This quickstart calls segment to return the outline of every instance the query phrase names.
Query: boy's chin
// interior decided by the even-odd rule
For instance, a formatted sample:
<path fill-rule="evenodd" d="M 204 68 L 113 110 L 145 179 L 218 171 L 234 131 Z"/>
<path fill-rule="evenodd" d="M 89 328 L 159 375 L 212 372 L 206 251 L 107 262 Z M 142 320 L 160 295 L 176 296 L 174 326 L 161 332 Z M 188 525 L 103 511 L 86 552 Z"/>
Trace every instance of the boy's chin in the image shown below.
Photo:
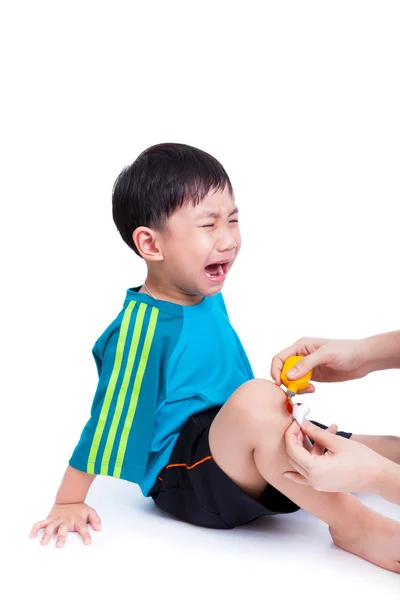
<path fill-rule="evenodd" d="M 217 294 L 222 291 L 225 282 L 221 282 L 223 283 L 215 283 L 214 285 L 204 286 L 201 292 L 201 295 L 205 297 L 211 297 Z"/>

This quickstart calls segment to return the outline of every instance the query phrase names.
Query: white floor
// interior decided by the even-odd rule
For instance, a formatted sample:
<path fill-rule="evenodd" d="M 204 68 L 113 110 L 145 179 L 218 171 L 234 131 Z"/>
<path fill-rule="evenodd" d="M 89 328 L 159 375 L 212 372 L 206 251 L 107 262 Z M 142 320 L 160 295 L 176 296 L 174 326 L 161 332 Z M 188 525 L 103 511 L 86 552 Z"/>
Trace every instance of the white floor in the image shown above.
<path fill-rule="evenodd" d="M 1 596 L 5 598 L 23 598 L 33 591 L 35 598 L 71 598 L 136 597 L 139 592 L 149 598 L 238 598 L 247 595 L 265 598 L 352 598 L 357 594 L 360 599 L 369 598 L 398 599 L 400 592 L 400 576 L 383 570 L 334 547 L 324 524 L 305 513 L 261 519 L 247 526 L 229 531 L 206 530 L 180 523 L 158 511 L 151 501 L 143 498 L 137 488 L 123 481 L 98 478 L 90 492 L 89 503 L 95 506 L 102 517 L 103 531 L 93 535 L 93 545 L 85 548 L 74 533 L 63 550 L 56 550 L 53 545 L 41 548 L 37 540 L 28 540 L 28 532 L 31 525 L 27 518 L 16 526 L 14 542 L 15 553 L 1 581 L 7 590 L 9 576 L 12 592 Z M 395 519 L 400 517 L 400 509 L 377 498 L 368 496 L 361 499 L 377 510 Z M 47 489 L 36 495 L 30 508 L 43 512 L 43 504 L 48 498 Z"/>

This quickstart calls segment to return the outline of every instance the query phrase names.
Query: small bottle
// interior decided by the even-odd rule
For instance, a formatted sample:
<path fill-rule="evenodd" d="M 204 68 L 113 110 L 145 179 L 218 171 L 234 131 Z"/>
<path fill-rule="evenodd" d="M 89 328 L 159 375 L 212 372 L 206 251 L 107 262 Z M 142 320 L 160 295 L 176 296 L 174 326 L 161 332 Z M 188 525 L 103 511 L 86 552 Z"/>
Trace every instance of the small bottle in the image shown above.
<path fill-rule="evenodd" d="M 303 403 L 294 402 L 293 397 L 300 391 L 305 390 L 308 386 L 312 376 L 312 370 L 307 373 L 301 378 L 294 380 L 288 380 L 286 375 L 289 370 L 301 360 L 304 358 L 301 356 L 291 356 L 285 361 L 281 375 L 281 380 L 287 389 L 287 397 L 285 403 L 286 409 L 299 424 L 302 425 L 305 417 L 310 413 L 310 409 L 308 405 Z"/>
<path fill-rule="evenodd" d="M 310 371 L 300 378 L 295 380 L 289 380 L 286 375 L 288 371 L 292 369 L 298 362 L 305 357 L 299 356 L 290 356 L 285 362 L 281 374 L 281 380 L 283 384 L 287 389 L 287 394 L 290 400 L 296 394 L 300 391 L 305 390 L 308 386 L 310 382 L 312 375 L 312 370 Z"/>

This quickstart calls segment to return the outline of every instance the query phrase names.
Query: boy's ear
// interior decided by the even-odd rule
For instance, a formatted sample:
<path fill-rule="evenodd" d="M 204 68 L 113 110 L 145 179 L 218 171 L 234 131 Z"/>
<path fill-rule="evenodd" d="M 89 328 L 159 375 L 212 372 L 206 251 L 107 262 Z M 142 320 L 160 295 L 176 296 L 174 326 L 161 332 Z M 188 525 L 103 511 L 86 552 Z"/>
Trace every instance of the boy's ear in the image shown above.
<path fill-rule="evenodd" d="M 147 261 L 155 262 L 163 260 L 163 255 L 160 242 L 156 231 L 146 227 L 137 227 L 131 236 L 141 256 Z"/>

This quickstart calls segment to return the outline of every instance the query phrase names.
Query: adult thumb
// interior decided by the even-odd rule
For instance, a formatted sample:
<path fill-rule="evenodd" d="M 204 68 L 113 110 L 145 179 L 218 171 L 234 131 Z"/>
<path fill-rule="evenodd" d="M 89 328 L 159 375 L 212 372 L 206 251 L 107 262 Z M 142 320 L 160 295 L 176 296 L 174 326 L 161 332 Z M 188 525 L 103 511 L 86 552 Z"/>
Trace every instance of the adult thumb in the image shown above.
<path fill-rule="evenodd" d="M 307 356 L 298 361 L 295 366 L 290 369 L 286 374 L 288 379 L 293 380 L 298 379 L 307 374 L 311 370 L 325 362 L 324 355 L 324 351 L 320 348 L 315 351 Z"/>
<path fill-rule="evenodd" d="M 321 428 L 305 419 L 301 428 L 304 433 L 316 443 L 325 448 L 329 450 L 336 450 L 342 438 L 338 438 L 338 436 L 332 433 Z"/>

